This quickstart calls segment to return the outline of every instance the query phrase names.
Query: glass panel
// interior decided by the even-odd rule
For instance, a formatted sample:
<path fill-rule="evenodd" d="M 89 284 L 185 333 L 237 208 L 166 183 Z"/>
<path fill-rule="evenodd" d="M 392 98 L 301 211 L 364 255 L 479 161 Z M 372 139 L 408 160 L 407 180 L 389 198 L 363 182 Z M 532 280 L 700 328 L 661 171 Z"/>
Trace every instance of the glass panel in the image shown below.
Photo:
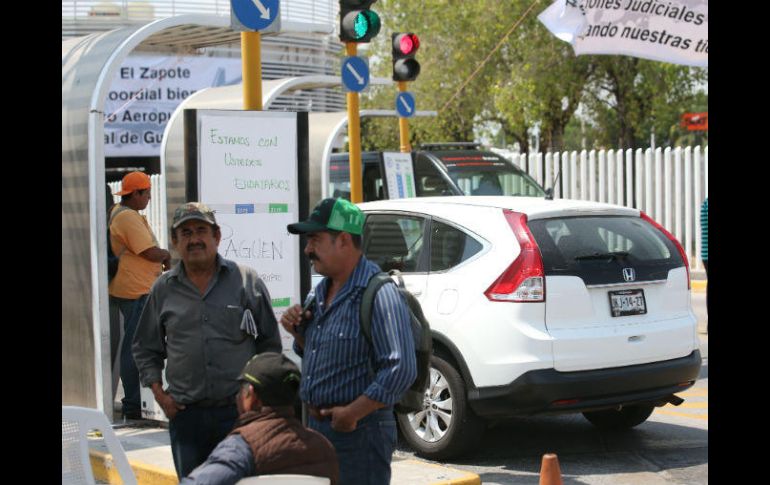
<path fill-rule="evenodd" d="M 441 271 L 449 269 L 461 263 L 480 251 L 483 246 L 472 237 L 457 229 L 441 222 L 434 221 L 431 227 L 431 248 L 430 271 Z"/>
<path fill-rule="evenodd" d="M 364 254 L 370 260 L 378 264 L 384 272 L 395 268 L 403 273 L 421 271 L 420 261 L 424 246 L 424 232 L 425 220 L 417 217 L 389 215 L 385 214 L 374 214 L 367 217 L 364 230 L 363 241 Z"/>

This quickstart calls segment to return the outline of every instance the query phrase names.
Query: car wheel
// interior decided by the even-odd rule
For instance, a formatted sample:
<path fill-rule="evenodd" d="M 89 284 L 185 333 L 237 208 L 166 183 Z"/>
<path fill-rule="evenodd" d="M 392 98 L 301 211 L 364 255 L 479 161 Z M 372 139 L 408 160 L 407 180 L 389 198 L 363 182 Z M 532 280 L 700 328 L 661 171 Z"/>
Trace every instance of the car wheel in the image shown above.
<path fill-rule="evenodd" d="M 444 459 L 454 457 L 477 445 L 484 431 L 485 423 L 473 413 L 466 399 L 465 385 L 459 373 L 448 362 L 434 355 L 431 359 L 430 383 L 425 395 L 423 410 L 415 413 L 397 414 L 397 420 L 403 437 L 419 456 L 431 459 Z"/>
<path fill-rule="evenodd" d="M 588 412 L 583 413 L 584 417 L 594 425 L 602 429 L 612 429 L 616 430 L 623 429 L 628 429 L 643 423 L 652 413 L 655 406 L 651 404 L 641 404 L 639 405 L 625 406 L 618 410 L 614 409 Z"/>

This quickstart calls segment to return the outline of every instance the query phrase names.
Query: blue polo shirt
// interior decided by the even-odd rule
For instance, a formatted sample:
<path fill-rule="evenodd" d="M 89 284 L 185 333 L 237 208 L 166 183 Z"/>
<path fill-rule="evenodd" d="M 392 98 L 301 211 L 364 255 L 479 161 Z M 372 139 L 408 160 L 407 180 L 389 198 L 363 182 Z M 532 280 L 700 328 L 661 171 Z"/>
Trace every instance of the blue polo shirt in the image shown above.
<path fill-rule="evenodd" d="M 315 309 L 312 321 L 303 327 L 305 342 L 304 350 L 294 343 L 294 350 L 302 359 L 301 399 L 316 408 L 347 404 L 363 394 L 373 400 L 390 406 L 396 403 L 414 381 L 417 373 L 414 347 L 407 304 L 398 292 L 395 283 L 387 283 L 379 289 L 375 297 L 372 316 L 372 346 L 366 339 L 360 328 L 359 309 L 362 296 L 370 278 L 380 272 L 380 268 L 362 256 L 351 275 L 329 306 L 325 307 L 329 279 L 325 277 L 315 290 Z"/>

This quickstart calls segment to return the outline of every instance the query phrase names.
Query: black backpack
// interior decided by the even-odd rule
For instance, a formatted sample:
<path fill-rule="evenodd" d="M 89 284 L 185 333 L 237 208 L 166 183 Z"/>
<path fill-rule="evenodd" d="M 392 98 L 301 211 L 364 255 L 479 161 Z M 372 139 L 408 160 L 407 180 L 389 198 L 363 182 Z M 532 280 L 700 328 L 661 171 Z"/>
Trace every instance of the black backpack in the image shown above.
<path fill-rule="evenodd" d="M 113 219 L 121 212 L 128 209 L 122 206 L 121 206 L 112 213 L 112 207 L 110 210 L 111 215 L 110 215 L 107 226 L 107 245 L 108 267 L 108 281 L 110 281 L 114 278 L 118 271 L 120 255 L 115 255 L 111 247 L 110 226 Z M 125 247 L 121 254 L 125 251 Z"/>
<path fill-rule="evenodd" d="M 417 369 L 417 377 L 410 387 L 402 396 L 400 400 L 394 407 L 397 412 L 402 413 L 418 412 L 423 410 L 424 396 L 430 381 L 430 363 L 432 352 L 432 340 L 430 326 L 422 311 L 419 301 L 405 288 L 401 274 L 398 270 L 392 270 L 387 273 L 383 272 L 373 275 L 369 281 L 361 301 L 360 312 L 360 318 L 361 330 L 369 344 L 372 345 L 371 328 L 371 318 L 375 295 L 378 289 L 387 282 L 395 282 L 391 279 L 391 275 L 397 276 L 398 280 L 397 289 L 406 301 L 409 309 L 411 327 L 416 357 Z"/>

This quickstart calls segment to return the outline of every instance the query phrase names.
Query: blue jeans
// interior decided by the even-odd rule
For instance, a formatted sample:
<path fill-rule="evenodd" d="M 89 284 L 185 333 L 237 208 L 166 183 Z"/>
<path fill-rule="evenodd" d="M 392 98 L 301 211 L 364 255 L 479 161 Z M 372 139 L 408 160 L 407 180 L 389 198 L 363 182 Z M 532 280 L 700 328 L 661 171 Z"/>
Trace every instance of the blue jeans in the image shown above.
<path fill-rule="evenodd" d="M 238 415 L 237 406 L 233 404 L 222 407 L 200 407 L 194 404 L 188 404 L 184 410 L 180 410 L 169 422 L 169 429 L 172 454 L 177 475 L 180 480 L 191 472 L 206 460 L 208 456 L 233 428 Z"/>
<path fill-rule="evenodd" d="M 338 432 L 331 429 L 331 419 L 326 419 L 322 421 L 315 420 L 312 416 L 308 416 L 308 427 L 321 433 L 333 444 L 338 458 L 340 477 L 339 485 L 389 485 L 391 477 L 391 461 L 397 438 L 396 424 L 392 407 L 386 407 L 374 412 L 359 421 L 355 431 L 348 433 Z"/>
<path fill-rule="evenodd" d="M 120 372 L 124 393 L 122 401 L 122 415 L 141 413 L 140 390 L 140 382 L 138 370 L 132 352 L 132 344 L 137 326 L 148 295 L 143 295 L 135 300 L 112 297 L 117 303 L 124 320 L 124 335 L 121 347 Z"/>

